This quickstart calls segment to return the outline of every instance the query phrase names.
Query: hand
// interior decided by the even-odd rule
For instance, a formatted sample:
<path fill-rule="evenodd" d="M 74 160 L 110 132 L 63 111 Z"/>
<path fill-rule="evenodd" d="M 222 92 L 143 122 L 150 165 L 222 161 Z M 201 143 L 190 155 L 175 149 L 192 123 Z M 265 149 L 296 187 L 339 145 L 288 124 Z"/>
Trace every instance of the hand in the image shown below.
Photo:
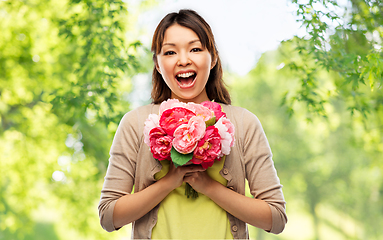
<path fill-rule="evenodd" d="M 171 161 L 169 170 L 167 174 L 163 179 L 168 182 L 167 186 L 169 186 L 171 190 L 172 190 L 180 186 L 181 186 L 184 181 L 184 177 L 189 175 L 189 174 L 201 172 L 206 170 L 202 167 L 203 166 L 197 165 L 189 164 L 182 166 L 176 168 L 175 166 Z"/>
<path fill-rule="evenodd" d="M 217 183 L 216 181 L 210 178 L 206 171 L 199 171 L 197 172 L 193 172 L 185 174 L 184 181 L 191 185 L 195 191 L 199 192 L 205 195 L 209 188 L 210 187 L 215 183 Z"/>

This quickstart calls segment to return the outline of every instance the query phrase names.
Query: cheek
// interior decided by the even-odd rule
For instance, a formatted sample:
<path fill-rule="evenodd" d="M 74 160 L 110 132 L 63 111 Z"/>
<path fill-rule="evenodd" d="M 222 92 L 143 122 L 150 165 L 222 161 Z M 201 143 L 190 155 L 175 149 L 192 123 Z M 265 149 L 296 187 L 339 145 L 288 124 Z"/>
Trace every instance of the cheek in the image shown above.
<path fill-rule="evenodd" d="M 201 62 L 201 66 L 207 73 L 208 74 L 209 74 L 212 66 L 211 58 L 209 57 L 205 57 Z"/>
<path fill-rule="evenodd" d="M 171 74 L 172 76 L 173 72 L 174 65 L 173 62 L 171 60 L 167 60 L 165 61 L 161 61 L 160 68 L 162 72 L 162 74 Z"/>

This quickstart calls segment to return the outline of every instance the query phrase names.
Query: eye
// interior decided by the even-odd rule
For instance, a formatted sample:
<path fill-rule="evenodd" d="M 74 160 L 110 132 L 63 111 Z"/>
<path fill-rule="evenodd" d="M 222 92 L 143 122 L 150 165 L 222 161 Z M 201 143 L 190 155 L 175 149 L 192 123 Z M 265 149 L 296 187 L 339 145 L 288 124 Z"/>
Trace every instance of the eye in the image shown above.
<path fill-rule="evenodd" d="M 166 55 L 173 55 L 176 53 L 173 51 L 167 51 L 163 54 Z"/>
<path fill-rule="evenodd" d="M 204 51 L 200 48 L 194 48 L 190 51 L 193 52 L 199 52 Z"/>

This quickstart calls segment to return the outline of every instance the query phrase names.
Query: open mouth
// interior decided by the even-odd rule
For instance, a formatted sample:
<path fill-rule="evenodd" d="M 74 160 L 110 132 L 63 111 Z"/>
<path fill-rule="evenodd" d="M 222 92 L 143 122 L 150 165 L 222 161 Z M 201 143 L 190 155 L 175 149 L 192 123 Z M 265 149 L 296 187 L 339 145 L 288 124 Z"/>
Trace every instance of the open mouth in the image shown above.
<path fill-rule="evenodd" d="M 176 76 L 177 84 L 178 82 L 179 87 L 184 88 L 188 88 L 193 86 L 196 78 L 196 73 L 194 72 L 189 72 L 185 73 L 181 73 Z"/>

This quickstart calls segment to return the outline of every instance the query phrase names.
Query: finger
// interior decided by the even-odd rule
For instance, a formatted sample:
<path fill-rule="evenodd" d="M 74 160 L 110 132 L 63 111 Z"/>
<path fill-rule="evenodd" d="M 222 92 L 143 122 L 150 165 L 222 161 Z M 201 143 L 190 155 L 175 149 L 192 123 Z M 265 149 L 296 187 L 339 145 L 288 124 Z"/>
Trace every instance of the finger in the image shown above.
<path fill-rule="evenodd" d="M 199 172 L 207 170 L 205 169 L 200 165 L 189 165 L 191 166 L 186 166 L 187 173 L 188 172 Z"/>
<path fill-rule="evenodd" d="M 187 172 L 184 176 L 184 177 L 188 177 L 192 176 L 197 177 L 198 176 L 198 172 Z"/>
<path fill-rule="evenodd" d="M 175 166 L 173 162 L 171 160 L 170 163 L 169 170 L 171 170 L 175 168 Z"/>
<path fill-rule="evenodd" d="M 197 176 L 196 176 L 192 174 L 191 175 L 187 175 L 186 177 L 186 174 L 183 180 L 185 182 L 189 183 L 189 184 L 194 182 Z"/>

